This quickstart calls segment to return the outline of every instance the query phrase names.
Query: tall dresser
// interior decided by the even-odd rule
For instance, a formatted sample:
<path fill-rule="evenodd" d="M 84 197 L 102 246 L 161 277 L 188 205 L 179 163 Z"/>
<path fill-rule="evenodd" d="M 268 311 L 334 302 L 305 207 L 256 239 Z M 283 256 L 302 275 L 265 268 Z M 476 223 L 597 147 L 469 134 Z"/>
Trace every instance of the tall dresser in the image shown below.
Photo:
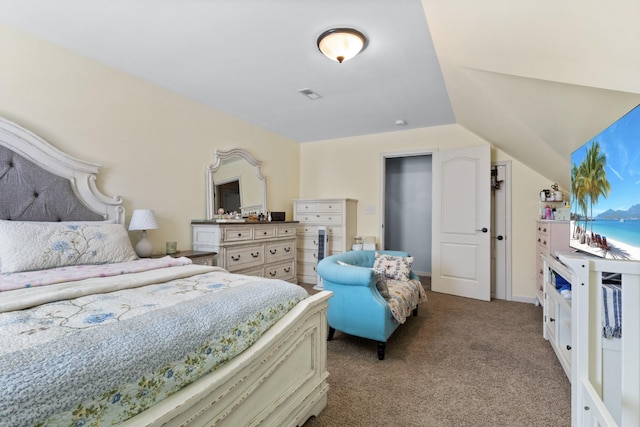
<path fill-rule="evenodd" d="M 569 240 L 570 242 L 570 221 L 548 220 L 538 220 L 536 224 L 536 293 L 537 303 L 544 304 L 544 285 L 544 269 L 542 255 L 554 255 L 558 251 L 570 251 Z"/>
<path fill-rule="evenodd" d="M 298 221 L 297 234 L 298 259 L 297 264 L 297 277 L 299 283 L 313 284 L 317 283 L 316 267 L 318 259 L 318 227 L 326 226 L 329 238 L 328 247 L 328 255 L 344 252 L 351 249 L 357 226 L 357 200 L 351 199 L 298 199 L 293 202 L 294 220 Z"/>
<path fill-rule="evenodd" d="M 297 284 L 296 271 L 296 222 L 260 222 L 218 223 L 213 220 L 192 220 L 192 247 L 194 251 L 212 251 L 217 252 L 217 266 L 224 268 L 230 272 L 284 280 Z"/>

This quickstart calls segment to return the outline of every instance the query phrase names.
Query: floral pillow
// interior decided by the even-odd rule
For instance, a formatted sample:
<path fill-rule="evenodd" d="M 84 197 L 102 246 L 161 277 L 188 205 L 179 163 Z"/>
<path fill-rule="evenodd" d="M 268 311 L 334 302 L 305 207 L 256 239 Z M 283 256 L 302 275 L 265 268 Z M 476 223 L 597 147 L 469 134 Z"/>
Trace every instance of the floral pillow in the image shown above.
<path fill-rule="evenodd" d="M 0 220 L 0 257 L 2 261 L 0 268 L 2 273 L 11 273 L 24 271 L 37 270 L 80 264 L 99 264 L 131 261 L 137 259 L 126 230 L 123 224 L 87 223 L 47 223 L 12 221 Z"/>
<path fill-rule="evenodd" d="M 396 280 L 407 281 L 410 279 L 411 270 L 413 261 L 413 257 L 402 257 L 383 254 L 376 252 L 376 256 L 373 267 L 373 270 L 384 274 L 387 278 Z"/>

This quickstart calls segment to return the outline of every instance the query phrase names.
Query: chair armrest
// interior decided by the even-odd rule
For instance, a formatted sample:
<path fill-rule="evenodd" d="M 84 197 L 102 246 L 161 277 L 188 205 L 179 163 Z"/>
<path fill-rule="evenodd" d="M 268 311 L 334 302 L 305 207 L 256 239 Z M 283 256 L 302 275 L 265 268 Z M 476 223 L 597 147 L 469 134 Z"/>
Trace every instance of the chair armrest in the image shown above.
<path fill-rule="evenodd" d="M 362 286 L 369 287 L 375 279 L 374 273 L 370 268 L 357 266 L 348 266 L 340 265 L 334 262 L 325 262 L 326 259 L 320 262 L 317 267 L 318 274 L 325 280 L 341 285 Z"/>

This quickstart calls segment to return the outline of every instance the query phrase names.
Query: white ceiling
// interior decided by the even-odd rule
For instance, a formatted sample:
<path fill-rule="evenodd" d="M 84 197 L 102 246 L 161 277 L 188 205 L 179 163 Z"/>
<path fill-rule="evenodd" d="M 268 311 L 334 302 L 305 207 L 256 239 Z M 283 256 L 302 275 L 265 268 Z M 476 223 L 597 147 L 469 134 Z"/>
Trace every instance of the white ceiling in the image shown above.
<path fill-rule="evenodd" d="M 554 181 L 568 187 L 569 153 L 640 102 L 640 24 L 640 1 L 618 0 L 614 4 L 579 0 L 520 2 L 509 0 L 58 0 L 0 0 L 0 21 L 299 142 L 305 142 L 457 123 Z M 369 37 L 369 46 L 358 56 L 342 65 L 324 58 L 316 48 L 317 35 L 331 27 L 356 27 Z M 312 102 L 297 91 L 308 87 L 322 97 Z M 394 123 L 403 119 L 409 124 L 400 128 Z"/>

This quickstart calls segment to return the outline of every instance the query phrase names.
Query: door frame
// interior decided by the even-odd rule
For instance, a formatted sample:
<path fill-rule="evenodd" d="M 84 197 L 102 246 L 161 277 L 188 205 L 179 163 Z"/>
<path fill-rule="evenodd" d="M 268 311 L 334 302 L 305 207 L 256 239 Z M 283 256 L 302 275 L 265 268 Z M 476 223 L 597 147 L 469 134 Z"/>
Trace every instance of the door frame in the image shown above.
<path fill-rule="evenodd" d="M 501 166 L 505 167 L 504 187 L 505 219 L 505 257 L 504 261 L 505 269 L 505 281 L 504 300 L 508 301 L 512 301 L 512 243 L 513 239 L 512 234 L 512 163 L 509 159 L 504 161 L 499 161 L 491 162 L 491 167 Z M 497 209 L 495 198 L 494 199 L 494 203 L 491 209 L 495 212 Z"/>
<path fill-rule="evenodd" d="M 386 201 L 385 199 L 386 177 L 386 159 L 389 158 L 410 157 L 428 155 L 433 155 L 434 152 L 439 150 L 436 148 L 431 148 L 429 149 L 394 152 L 380 153 L 379 160 L 380 179 L 379 188 L 380 195 L 379 196 L 380 204 L 378 210 L 379 213 L 378 218 L 379 219 L 378 226 L 378 233 L 380 249 L 384 249 L 385 245 L 384 239 L 385 233 L 384 227 L 385 221 L 385 206 Z"/>

